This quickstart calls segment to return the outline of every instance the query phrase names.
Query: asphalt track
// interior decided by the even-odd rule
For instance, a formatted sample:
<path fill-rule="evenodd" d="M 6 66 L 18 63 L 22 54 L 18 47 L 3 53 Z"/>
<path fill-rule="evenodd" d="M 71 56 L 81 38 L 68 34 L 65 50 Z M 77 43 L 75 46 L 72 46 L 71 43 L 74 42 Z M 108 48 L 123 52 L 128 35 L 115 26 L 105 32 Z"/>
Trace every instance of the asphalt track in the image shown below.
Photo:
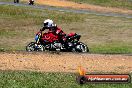
<path fill-rule="evenodd" d="M 50 6 L 44 5 L 35 5 L 31 6 L 33 5 L 23 4 L 19 3 L 19 4 L 11 2 L 0 2 L 0 5 L 12 5 L 17 6 L 30 7 L 38 9 L 46 9 L 55 11 L 68 12 L 78 13 L 81 14 L 81 13 L 86 14 L 94 14 L 95 15 L 106 16 L 119 17 L 132 18 L 132 15 L 125 14 L 113 13 L 103 13 L 94 11 L 86 10 L 79 10 L 68 8 L 63 8 Z"/>

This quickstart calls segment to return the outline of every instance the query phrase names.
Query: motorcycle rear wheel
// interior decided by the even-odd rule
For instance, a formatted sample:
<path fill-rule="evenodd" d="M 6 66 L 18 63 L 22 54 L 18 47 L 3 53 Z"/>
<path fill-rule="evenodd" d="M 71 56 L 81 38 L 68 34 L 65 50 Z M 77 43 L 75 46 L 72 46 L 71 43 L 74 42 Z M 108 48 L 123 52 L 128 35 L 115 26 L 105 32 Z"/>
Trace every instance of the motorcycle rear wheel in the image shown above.
<path fill-rule="evenodd" d="M 84 53 L 89 52 L 88 46 L 85 44 L 81 42 L 76 46 L 75 50 L 76 52 L 80 52 Z"/>

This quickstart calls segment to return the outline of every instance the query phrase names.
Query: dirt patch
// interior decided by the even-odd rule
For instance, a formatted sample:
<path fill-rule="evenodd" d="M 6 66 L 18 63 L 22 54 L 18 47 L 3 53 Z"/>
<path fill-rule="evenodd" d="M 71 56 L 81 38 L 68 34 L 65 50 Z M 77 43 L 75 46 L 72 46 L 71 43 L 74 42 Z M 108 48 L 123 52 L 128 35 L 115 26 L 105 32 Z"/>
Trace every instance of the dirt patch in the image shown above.
<path fill-rule="evenodd" d="M 132 70 L 132 64 L 129 63 L 132 63 L 132 56 L 114 55 L 108 55 L 90 54 L 81 54 L 63 53 L 59 54 L 45 53 L 0 53 L 0 69 L 3 70 L 29 70 L 34 71 L 51 72 L 77 72 L 78 70 L 77 71 L 78 66 L 81 66 L 85 68 L 87 72 L 99 72 L 112 73 L 110 72 L 119 73 L 130 73 Z"/>
<path fill-rule="evenodd" d="M 94 5 L 86 4 L 77 3 L 65 0 L 36 0 L 36 3 L 45 5 L 56 6 L 65 7 L 77 9 L 82 9 L 94 11 L 101 12 L 112 12 L 119 13 L 132 14 L 132 10 L 122 9 L 118 8 L 106 7 L 98 6 Z M 28 0 L 24 0 L 26 1 Z"/>

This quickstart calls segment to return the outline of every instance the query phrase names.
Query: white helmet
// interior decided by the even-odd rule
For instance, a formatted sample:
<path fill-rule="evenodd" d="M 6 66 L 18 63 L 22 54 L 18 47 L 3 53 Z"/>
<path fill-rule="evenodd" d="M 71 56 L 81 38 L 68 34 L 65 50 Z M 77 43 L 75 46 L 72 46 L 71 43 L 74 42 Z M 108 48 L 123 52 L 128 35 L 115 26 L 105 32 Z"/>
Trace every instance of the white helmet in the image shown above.
<path fill-rule="evenodd" d="M 44 27 L 49 28 L 54 26 L 53 21 L 49 19 L 48 19 L 44 21 Z"/>

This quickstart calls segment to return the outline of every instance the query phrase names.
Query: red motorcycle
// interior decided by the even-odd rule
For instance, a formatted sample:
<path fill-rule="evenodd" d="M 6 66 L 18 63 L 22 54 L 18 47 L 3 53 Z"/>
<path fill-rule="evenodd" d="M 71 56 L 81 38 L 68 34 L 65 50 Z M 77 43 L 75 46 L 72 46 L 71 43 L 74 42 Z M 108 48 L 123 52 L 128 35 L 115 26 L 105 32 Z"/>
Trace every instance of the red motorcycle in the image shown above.
<path fill-rule="evenodd" d="M 86 44 L 83 43 L 79 41 L 81 37 L 81 36 L 75 33 L 71 33 L 67 35 L 62 39 L 61 40 L 58 38 L 59 37 L 55 35 L 51 32 L 49 32 L 42 34 L 42 31 L 40 31 L 40 32 L 36 34 L 35 39 L 37 41 L 29 43 L 26 47 L 26 50 L 29 51 L 47 51 L 45 50 L 52 51 L 58 51 L 73 52 L 89 52 L 89 50 Z"/>

